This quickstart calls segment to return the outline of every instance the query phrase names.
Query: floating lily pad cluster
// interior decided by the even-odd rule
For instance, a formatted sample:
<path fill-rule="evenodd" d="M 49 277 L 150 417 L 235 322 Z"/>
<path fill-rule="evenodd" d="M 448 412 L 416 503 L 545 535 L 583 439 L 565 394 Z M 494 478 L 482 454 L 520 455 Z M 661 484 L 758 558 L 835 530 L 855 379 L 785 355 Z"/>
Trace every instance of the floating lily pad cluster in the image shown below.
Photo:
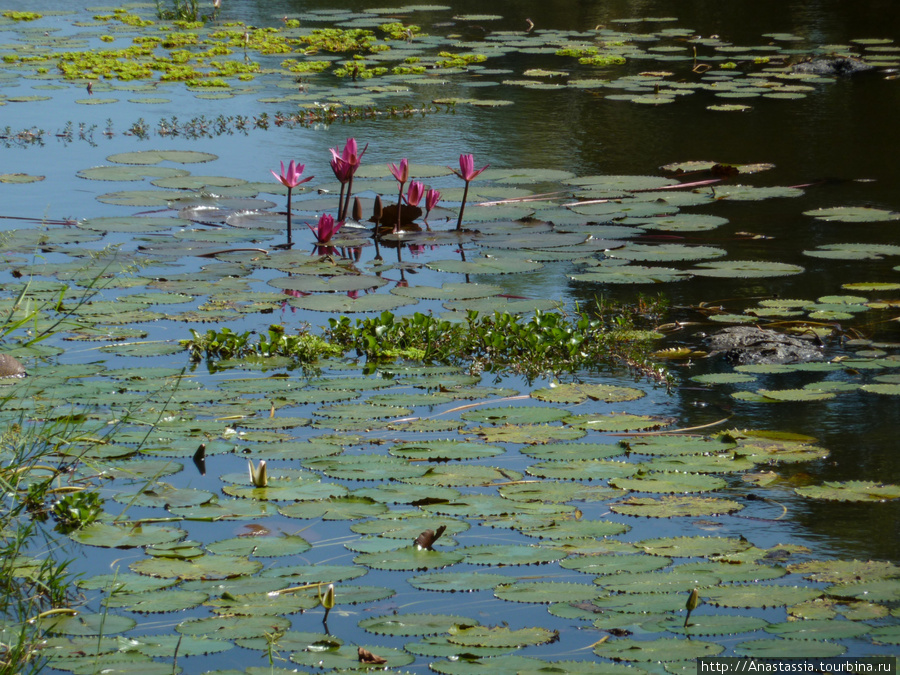
<path fill-rule="evenodd" d="M 842 45 L 815 45 L 803 36 L 772 33 L 761 36 L 758 45 L 737 45 L 720 36 L 703 37 L 669 17 L 614 21 L 612 26 L 581 30 L 553 30 L 523 23 L 520 30 L 491 29 L 491 21 L 502 17 L 454 14 L 449 7 L 434 4 L 360 10 L 329 9 L 272 17 L 270 26 L 256 27 L 228 19 L 228 8 L 209 13 L 210 22 L 161 21 L 148 5 L 102 11 L 86 23 L 76 16 L 74 35 L 56 35 L 60 11 L 0 24 L 13 38 L 1 51 L 5 70 L 36 79 L 92 84 L 90 95 L 77 101 L 83 104 L 117 103 L 119 92 L 154 94 L 129 100 L 146 106 L 166 102 L 167 87 L 185 83 L 204 99 L 260 93 L 259 83 L 274 83 L 285 91 L 279 95 L 263 95 L 260 101 L 320 110 L 395 104 L 399 100 L 420 110 L 425 103 L 415 90 L 421 85 L 452 82 L 466 87 L 430 100 L 439 104 L 468 104 L 484 108 L 500 108 L 513 104 L 513 99 L 474 94 L 497 87 L 602 92 L 607 100 L 654 106 L 678 102 L 692 94 L 703 96 L 712 111 L 747 111 L 756 99 L 794 100 L 806 97 L 847 71 L 839 67 L 809 67 L 808 59 L 840 60 L 856 69 L 886 69 L 899 65 L 898 52 L 891 40 L 858 39 Z M 540 54 L 546 67 L 509 67 L 507 56 L 518 54 Z M 49 101 L 49 96 L 5 94 L 1 102 Z M 335 79 L 360 84 L 349 91 L 335 87 Z M 482 35 L 478 40 L 465 39 L 474 25 Z M 283 117 L 299 122 L 302 117 L 288 112 Z"/>

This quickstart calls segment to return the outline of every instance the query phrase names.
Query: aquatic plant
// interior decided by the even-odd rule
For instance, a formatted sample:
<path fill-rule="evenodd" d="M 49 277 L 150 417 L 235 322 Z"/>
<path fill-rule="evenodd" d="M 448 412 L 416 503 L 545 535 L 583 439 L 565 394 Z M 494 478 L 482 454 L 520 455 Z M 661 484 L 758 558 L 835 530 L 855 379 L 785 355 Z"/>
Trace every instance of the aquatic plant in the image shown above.
<path fill-rule="evenodd" d="M 425 198 L 426 212 L 423 219 L 427 226 L 427 220 L 428 216 L 440 199 L 441 195 L 441 192 L 435 189 L 431 188 L 427 190 Z"/>
<path fill-rule="evenodd" d="M 408 205 L 415 207 L 417 207 L 421 201 L 424 195 L 424 185 L 418 181 L 412 181 L 409 186 L 405 200 Z"/>
<path fill-rule="evenodd" d="M 340 355 L 343 351 L 338 347 L 330 344 L 325 340 L 306 331 L 289 334 L 282 325 L 272 324 L 264 334 L 251 331 L 237 333 L 226 327 L 219 330 L 208 329 L 204 335 L 191 328 L 191 338 L 179 341 L 180 345 L 189 351 L 190 359 L 196 362 L 205 358 L 209 364 L 222 359 L 234 359 L 249 356 L 269 357 L 276 356 L 286 356 L 301 364 L 309 364 L 324 356 Z M 255 341 L 251 338 L 258 335 Z"/>
<path fill-rule="evenodd" d="M 409 177 L 409 164 L 407 159 L 403 157 L 399 165 L 389 164 L 389 168 L 391 173 L 397 181 L 399 185 L 397 208 L 397 220 L 394 228 L 394 232 L 398 231 L 400 227 L 401 221 L 403 194 L 403 187 Z"/>
<path fill-rule="evenodd" d="M 336 233 L 340 230 L 343 225 L 343 221 L 337 221 L 329 214 L 322 214 L 319 219 L 315 227 L 306 224 L 316 237 L 319 245 L 327 244 Z"/>
<path fill-rule="evenodd" d="M 459 163 L 460 169 L 458 170 L 448 167 L 455 174 L 465 182 L 465 187 L 460 207 L 456 229 L 458 232 L 462 227 L 463 216 L 469 189 L 469 183 L 490 165 L 486 165 L 478 170 L 474 170 L 474 159 L 472 154 L 461 154 L 459 158 Z"/>
<path fill-rule="evenodd" d="M 287 188 L 287 243 L 289 246 L 292 242 L 292 223 L 291 200 L 292 192 L 293 188 L 303 183 L 310 181 L 314 176 L 310 176 L 304 179 L 300 179 L 306 165 L 299 164 L 295 164 L 294 160 L 291 160 L 286 170 L 283 161 L 281 163 L 281 173 L 278 174 L 271 170 L 272 175 Z"/>
<path fill-rule="evenodd" d="M 341 189 L 338 206 L 338 217 L 341 221 L 345 220 L 352 192 L 352 186 L 353 178 L 361 163 L 362 158 L 368 147 L 367 143 L 362 152 L 358 152 L 358 146 L 354 137 L 347 139 L 344 147 L 339 156 L 336 148 L 330 148 L 332 154 L 331 167 L 335 176 L 341 184 Z"/>

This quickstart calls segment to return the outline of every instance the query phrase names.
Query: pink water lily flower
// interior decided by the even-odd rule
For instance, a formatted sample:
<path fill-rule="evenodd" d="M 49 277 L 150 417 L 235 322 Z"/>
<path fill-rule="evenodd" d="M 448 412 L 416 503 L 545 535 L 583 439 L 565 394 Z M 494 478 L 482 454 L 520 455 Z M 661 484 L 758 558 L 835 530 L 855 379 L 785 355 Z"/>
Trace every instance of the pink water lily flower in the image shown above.
<path fill-rule="evenodd" d="M 280 164 L 281 168 L 281 173 L 279 174 L 272 170 L 270 170 L 273 176 L 288 189 L 287 202 L 287 243 L 289 247 L 292 243 L 292 214 L 291 205 L 292 189 L 303 183 L 312 180 L 313 176 L 301 179 L 302 174 L 305 168 L 304 164 L 298 164 L 292 159 L 286 169 L 283 160 Z"/>
<path fill-rule="evenodd" d="M 409 186 L 407 193 L 406 200 L 407 204 L 414 207 L 418 206 L 424 195 L 424 185 L 418 181 L 412 181 Z"/>
<path fill-rule="evenodd" d="M 409 164 L 407 159 L 403 158 L 399 164 L 399 166 L 392 163 L 389 164 L 389 169 L 392 174 L 399 183 L 399 189 L 397 207 L 397 220 L 393 230 L 395 233 L 400 229 L 403 195 L 403 187 L 409 177 Z"/>
<path fill-rule="evenodd" d="M 286 170 L 283 161 L 280 163 L 281 167 L 281 173 L 279 174 L 271 170 L 272 175 L 287 188 L 291 189 L 301 184 L 312 180 L 312 176 L 301 180 L 301 176 L 305 168 L 304 164 L 296 164 L 294 160 L 291 160 Z"/>
<path fill-rule="evenodd" d="M 337 148 L 331 148 L 332 157 L 331 166 L 335 176 L 341 184 L 341 193 L 339 198 L 338 215 L 342 221 L 346 218 L 352 192 L 352 184 L 354 175 L 361 164 L 361 160 L 367 149 L 368 143 L 359 153 L 357 141 L 352 137 L 347 139 L 344 147 L 339 155 Z"/>
<path fill-rule="evenodd" d="M 343 222 L 336 222 L 331 214 L 323 214 L 315 227 L 308 224 L 307 225 L 316 237 L 319 244 L 327 244 L 331 239 L 340 229 L 343 225 Z"/>
<path fill-rule="evenodd" d="M 440 199 L 441 195 L 441 192 L 435 189 L 431 188 L 427 191 L 425 199 L 426 199 L 426 219 L 427 217 L 427 212 L 430 212 L 436 205 Z"/>
<path fill-rule="evenodd" d="M 453 169 L 452 167 L 447 167 L 459 177 L 465 181 L 465 186 L 462 201 L 459 212 L 456 230 L 458 231 L 462 229 L 463 214 L 466 203 L 470 181 L 472 180 L 490 166 L 486 165 L 480 169 L 474 170 L 474 159 L 472 154 L 460 154 L 459 161 L 460 170 Z"/>
<path fill-rule="evenodd" d="M 389 166 L 390 171 L 397 181 L 402 184 L 406 183 L 409 177 L 409 165 L 408 160 L 404 157 L 399 164 L 399 166 L 392 163 Z"/>
<path fill-rule="evenodd" d="M 459 160 L 460 170 L 458 171 L 450 167 L 448 167 L 459 177 L 468 183 L 490 166 L 491 165 L 486 165 L 480 169 L 476 170 L 474 168 L 474 156 L 471 154 L 461 154 Z"/>

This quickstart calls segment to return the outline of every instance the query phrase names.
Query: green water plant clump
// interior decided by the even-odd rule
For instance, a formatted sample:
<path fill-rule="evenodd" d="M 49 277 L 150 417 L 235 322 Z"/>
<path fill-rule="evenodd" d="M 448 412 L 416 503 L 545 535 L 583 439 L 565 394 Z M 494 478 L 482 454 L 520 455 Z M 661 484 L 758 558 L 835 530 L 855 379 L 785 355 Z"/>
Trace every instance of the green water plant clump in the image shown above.
<path fill-rule="evenodd" d="M 428 362 L 467 363 L 472 371 L 515 372 L 531 377 L 549 373 L 568 372 L 622 363 L 650 372 L 655 369 L 646 361 L 650 345 L 657 335 L 651 331 L 638 329 L 631 320 L 609 321 L 582 313 L 570 317 L 561 312 L 536 312 L 530 319 L 504 311 L 482 316 L 475 310 L 467 312 L 464 321 L 452 321 L 417 312 L 411 316 L 397 317 L 388 310 L 373 318 L 357 319 L 354 323 L 346 316 L 330 320 L 329 335 L 332 341 L 346 349 L 352 349 L 372 361 L 404 358 Z"/>
<path fill-rule="evenodd" d="M 283 326 L 272 324 L 264 334 L 248 331 L 237 333 L 226 327 L 218 331 L 211 329 L 202 335 L 191 328 L 192 338 L 180 341 L 181 345 L 189 350 L 192 361 L 201 361 L 204 357 L 208 361 L 255 356 L 261 357 L 286 356 L 304 364 L 311 363 L 322 357 L 337 356 L 342 353 L 340 349 L 319 337 L 304 331 L 293 335 L 286 332 Z"/>
<path fill-rule="evenodd" d="M 14 21 L 32 21 L 40 19 L 44 16 L 40 13 L 23 11 L 11 11 L 4 11 L 2 15 L 4 17 Z"/>

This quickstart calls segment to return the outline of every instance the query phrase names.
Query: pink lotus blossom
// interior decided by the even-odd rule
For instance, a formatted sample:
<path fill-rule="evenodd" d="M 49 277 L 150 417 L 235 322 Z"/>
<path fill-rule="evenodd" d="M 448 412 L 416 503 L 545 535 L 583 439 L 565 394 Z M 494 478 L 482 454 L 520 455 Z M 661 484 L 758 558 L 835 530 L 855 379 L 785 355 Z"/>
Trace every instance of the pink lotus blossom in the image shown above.
<path fill-rule="evenodd" d="M 398 200 L 397 205 L 397 219 L 393 231 L 397 232 L 400 228 L 402 212 L 403 187 L 409 177 L 409 164 L 407 159 L 403 158 L 398 166 L 392 163 L 389 166 L 390 171 L 399 184 Z"/>
<path fill-rule="evenodd" d="M 406 200 L 407 204 L 414 207 L 418 206 L 424 195 L 424 185 L 418 181 L 412 181 L 409 186 L 407 193 Z"/>
<path fill-rule="evenodd" d="M 427 217 L 427 213 L 431 211 L 435 207 L 441 196 L 441 192 L 432 188 L 427 191 L 425 198 L 426 202 L 426 219 Z"/>
<path fill-rule="evenodd" d="M 353 137 L 347 139 L 342 152 L 338 153 L 337 148 L 331 148 L 332 159 L 330 163 L 335 176 L 341 184 L 341 193 L 339 197 L 338 214 L 340 219 L 345 220 L 352 192 L 352 183 L 354 175 L 361 163 L 362 158 L 368 147 L 368 143 L 359 153 L 357 143 Z M 346 186 L 346 198 L 344 195 Z"/>
<path fill-rule="evenodd" d="M 343 222 L 335 222 L 334 218 L 329 214 L 322 214 L 315 228 L 307 223 L 307 225 L 317 238 L 318 244 L 325 244 L 330 241 L 333 236 L 338 232 L 343 225 Z"/>
<path fill-rule="evenodd" d="M 273 176 L 288 189 L 287 202 L 287 243 L 289 247 L 292 243 L 292 214 L 291 205 L 292 189 L 301 184 L 312 180 L 313 176 L 301 179 L 301 176 L 305 168 L 304 164 L 298 164 L 291 160 L 286 170 L 283 160 L 280 164 L 281 168 L 280 175 L 271 170 Z"/>
<path fill-rule="evenodd" d="M 305 168 L 304 164 L 297 164 L 292 159 L 286 170 L 283 161 L 281 163 L 281 173 L 278 174 L 271 170 L 272 175 L 288 189 L 292 189 L 298 185 L 312 180 L 313 176 L 301 180 L 300 178 Z"/>
<path fill-rule="evenodd" d="M 392 174 L 399 183 L 405 184 L 409 177 L 409 165 L 408 160 L 404 157 L 398 166 L 392 163 L 388 165 Z"/>
<path fill-rule="evenodd" d="M 486 165 L 480 169 L 474 170 L 474 159 L 472 154 L 460 154 L 459 161 L 460 170 L 458 171 L 449 166 L 452 172 L 465 181 L 465 186 L 462 200 L 458 216 L 456 230 L 460 231 L 462 227 L 463 216 L 467 198 L 470 180 L 472 180 L 490 166 Z"/>
<path fill-rule="evenodd" d="M 459 160 L 460 170 L 458 171 L 450 167 L 448 167 L 459 177 L 468 183 L 490 166 L 486 165 L 480 169 L 476 170 L 474 168 L 474 158 L 472 154 L 461 154 Z"/>

